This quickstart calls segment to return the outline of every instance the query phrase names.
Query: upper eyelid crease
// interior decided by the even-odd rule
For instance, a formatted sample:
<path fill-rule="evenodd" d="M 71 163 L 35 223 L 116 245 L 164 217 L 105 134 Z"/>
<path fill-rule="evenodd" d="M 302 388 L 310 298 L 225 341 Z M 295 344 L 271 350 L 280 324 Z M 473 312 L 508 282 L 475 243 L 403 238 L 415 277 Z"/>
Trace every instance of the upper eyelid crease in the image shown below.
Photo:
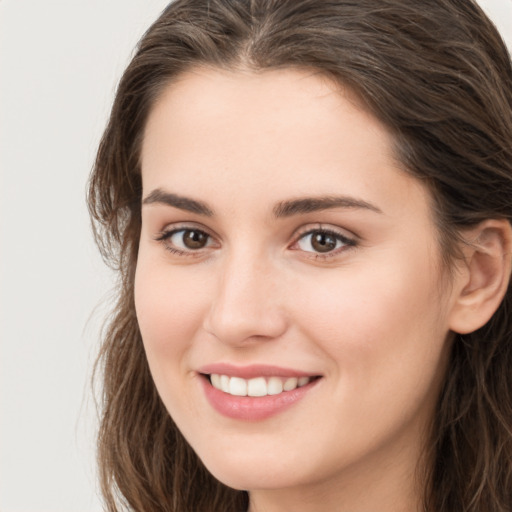
<path fill-rule="evenodd" d="M 206 235 L 211 238 L 213 237 L 210 233 L 203 229 L 192 226 L 179 226 L 168 229 L 164 229 L 156 235 L 156 240 L 162 240 L 180 232 L 191 231 L 195 231 L 200 232 Z"/>
<path fill-rule="evenodd" d="M 330 229 L 326 227 L 317 227 L 315 228 L 309 228 L 308 230 L 298 234 L 293 245 L 298 244 L 300 239 L 301 239 L 316 232 L 322 232 L 330 234 L 342 241 L 345 246 L 352 247 L 357 246 L 357 242 L 353 237 L 345 235 L 332 228 Z M 195 231 L 199 231 L 206 235 L 211 239 L 212 237 L 210 234 L 203 230 L 185 226 L 181 226 L 173 229 L 165 230 L 161 232 L 155 237 L 155 241 L 162 243 L 163 242 L 175 234 L 184 231 L 190 230 Z M 184 255 L 196 253 L 201 250 L 193 250 L 173 249 L 173 252 L 179 253 Z M 317 254 L 317 256 L 322 258 L 335 256 L 339 251 L 332 251 L 325 254 Z"/>
<path fill-rule="evenodd" d="M 342 233 L 335 229 L 322 227 L 320 228 L 312 228 L 299 233 L 295 238 L 294 244 L 297 244 L 301 239 L 314 233 L 319 232 L 325 233 L 331 235 L 340 240 L 346 245 L 354 246 L 358 244 L 357 236 L 353 235 L 349 235 Z"/>

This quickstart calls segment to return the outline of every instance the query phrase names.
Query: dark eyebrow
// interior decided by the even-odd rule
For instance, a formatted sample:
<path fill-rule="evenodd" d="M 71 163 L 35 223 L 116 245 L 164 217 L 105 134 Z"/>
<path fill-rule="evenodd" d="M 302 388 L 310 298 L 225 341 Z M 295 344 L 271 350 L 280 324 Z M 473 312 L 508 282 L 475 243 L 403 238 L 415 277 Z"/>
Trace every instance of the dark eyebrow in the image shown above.
<path fill-rule="evenodd" d="M 273 212 L 275 217 L 288 217 L 299 214 L 304 214 L 333 208 L 366 209 L 378 213 L 383 213 L 377 206 L 362 200 L 346 196 L 323 196 L 321 197 L 310 197 L 280 202 L 274 207 Z"/>
<path fill-rule="evenodd" d="M 383 213 L 379 208 L 366 201 L 346 196 L 323 196 L 319 197 L 309 197 L 279 202 L 273 209 L 273 213 L 276 218 L 289 217 L 294 215 L 303 214 L 334 208 L 365 209 L 379 213 Z M 206 203 L 168 192 L 158 188 L 154 190 L 143 199 L 142 205 L 159 203 L 163 204 L 194 213 L 210 217 L 214 215 L 213 211 Z"/>
<path fill-rule="evenodd" d="M 163 204 L 194 213 L 210 217 L 214 215 L 213 211 L 204 203 L 196 200 L 181 196 L 172 193 L 166 192 L 161 189 L 155 189 L 143 199 L 142 203 L 143 205 L 159 203 Z"/>

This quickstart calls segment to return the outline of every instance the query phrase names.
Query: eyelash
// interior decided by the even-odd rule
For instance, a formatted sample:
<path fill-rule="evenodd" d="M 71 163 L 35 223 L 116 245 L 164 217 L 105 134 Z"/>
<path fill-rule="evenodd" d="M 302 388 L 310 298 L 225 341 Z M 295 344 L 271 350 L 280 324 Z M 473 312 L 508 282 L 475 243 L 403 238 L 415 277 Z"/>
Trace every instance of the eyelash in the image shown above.
<path fill-rule="evenodd" d="M 310 228 L 303 232 L 300 232 L 295 239 L 291 247 L 298 245 L 300 241 L 307 237 L 316 233 L 320 233 L 324 235 L 331 236 L 338 242 L 338 241 L 342 243 L 342 247 L 337 248 L 331 251 L 325 253 L 321 253 L 312 251 L 303 251 L 310 254 L 310 257 L 316 260 L 325 260 L 339 255 L 340 253 L 357 246 L 357 242 L 355 238 L 351 238 L 337 231 L 319 226 L 320 227 Z"/>
<path fill-rule="evenodd" d="M 305 231 L 300 233 L 295 237 L 295 241 L 290 246 L 291 250 L 301 250 L 292 248 L 298 245 L 301 240 L 308 236 L 318 233 L 325 235 L 334 237 L 337 242 L 341 242 L 343 246 L 324 253 L 320 253 L 313 251 L 302 251 L 309 254 L 309 257 L 318 260 L 323 260 L 337 256 L 341 253 L 349 249 L 357 247 L 358 244 L 356 238 L 351 238 L 332 229 L 328 229 L 320 227 L 310 228 Z M 157 241 L 163 244 L 165 249 L 175 255 L 189 257 L 199 257 L 203 248 L 195 250 L 194 249 L 184 250 L 177 248 L 166 243 L 170 238 L 178 233 L 187 231 L 206 236 L 210 241 L 213 237 L 210 234 L 203 230 L 189 226 L 184 226 L 161 232 L 155 239 Z"/>
<path fill-rule="evenodd" d="M 195 250 L 191 249 L 187 250 L 183 250 L 172 246 L 165 242 L 170 240 L 172 236 L 176 234 L 181 232 L 185 233 L 187 231 L 204 235 L 210 239 L 214 238 L 210 234 L 203 230 L 189 226 L 182 226 L 184 227 L 179 227 L 169 230 L 161 232 L 155 239 L 157 241 L 163 244 L 165 249 L 174 254 L 178 255 L 178 256 L 195 257 L 201 256 L 201 249 Z"/>

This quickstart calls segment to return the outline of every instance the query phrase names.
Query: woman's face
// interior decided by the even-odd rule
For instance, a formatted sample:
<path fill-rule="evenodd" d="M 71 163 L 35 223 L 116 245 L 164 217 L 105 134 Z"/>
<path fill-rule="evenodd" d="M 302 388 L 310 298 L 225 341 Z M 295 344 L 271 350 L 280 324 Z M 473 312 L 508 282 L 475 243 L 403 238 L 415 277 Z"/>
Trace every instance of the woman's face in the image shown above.
<path fill-rule="evenodd" d="M 283 70 L 258 73 L 197 69 L 182 76 L 162 93 L 149 118 L 142 147 L 143 218 L 135 286 L 137 314 L 152 376 L 167 410 L 208 469 L 225 484 L 240 489 L 295 489 L 357 479 L 359 475 L 379 474 L 375 483 L 392 474 L 409 475 L 414 468 L 438 393 L 446 362 L 452 293 L 444 283 L 438 244 L 427 190 L 415 179 L 401 170 L 393 157 L 389 132 L 374 118 L 362 110 L 352 94 L 307 71 Z"/>

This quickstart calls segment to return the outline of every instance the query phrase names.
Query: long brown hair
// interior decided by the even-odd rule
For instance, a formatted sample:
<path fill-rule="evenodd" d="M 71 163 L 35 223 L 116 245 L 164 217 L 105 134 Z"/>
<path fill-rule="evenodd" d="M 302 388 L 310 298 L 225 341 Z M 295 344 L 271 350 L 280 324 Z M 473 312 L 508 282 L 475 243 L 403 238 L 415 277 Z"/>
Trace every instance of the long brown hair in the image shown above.
<path fill-rule="evenodd" d="M 103 378 L 98 454 L 102 490 L 108 510 L 196 512 L 241 511 L 248 509 L 247 493 L 227 488 L 210 475 L 177 429 L 160 400 L 149 371 L 134 310 L 133 287 L 140 229 L 141 187 L 139 153 L 146 120 L 158 94 L 182 72 L 196 65 L 255 70 L 289 67 L 312 68 L 349 87 L 394 136 L 396 154 L 405 169 L 424 182 L 432 191 L 442 250 L 449 265 L 459 230 L 489 218 L 512 219 L 512 69 L 509 53 L 493 25 L 473 0 L 177 0 L 169 5 L 140 41 L 136 53 L 120 81 L 108 125 L 101 142 L 90 182 L 89 205 L 98 244 L 106 260 L 119 272 L 118 300 L 105 333 L 97 368 Z M 512 287 L 488 325 L 469 335 L 456 335 L 445 383 L 439 400 L 429 450 L 433 463 L 425 476 L 425 510 L 433 512 L 502 512 L 512 510 Z"/>

